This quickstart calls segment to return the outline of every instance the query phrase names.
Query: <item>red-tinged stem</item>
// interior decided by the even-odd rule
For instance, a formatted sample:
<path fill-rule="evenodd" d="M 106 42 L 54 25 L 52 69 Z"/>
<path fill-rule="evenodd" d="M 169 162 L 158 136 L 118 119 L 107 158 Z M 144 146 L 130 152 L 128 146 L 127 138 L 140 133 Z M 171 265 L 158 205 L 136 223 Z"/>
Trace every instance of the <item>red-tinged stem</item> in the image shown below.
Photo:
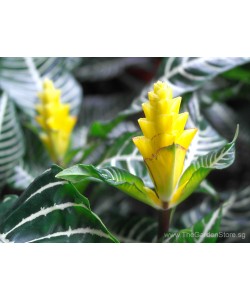
<path fill-rule="evenodd" d="M 161 209 L 159 213 L 158 234 L 158 240 L 159 240 L 163 237 L 165 233 L 167 233 L 169 229 L 170 219 L 170 214 L 171 210 L 169 209 L 168 208 L 168 203 L 164 202 L 163 201 L 163 206 L 162 211 Z"/>

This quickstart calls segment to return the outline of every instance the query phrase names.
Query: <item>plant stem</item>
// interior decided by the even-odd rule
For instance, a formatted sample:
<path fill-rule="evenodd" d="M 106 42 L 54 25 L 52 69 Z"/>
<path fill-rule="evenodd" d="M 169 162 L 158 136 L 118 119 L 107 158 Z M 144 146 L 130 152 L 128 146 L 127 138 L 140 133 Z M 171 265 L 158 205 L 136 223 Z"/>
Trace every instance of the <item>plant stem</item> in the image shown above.
<path fill-rule="evenodd" d="M 163 237 L 165 233 L 167 233 L 169 229 L 170 219 L 170 209 L 168 209 L 168 203 L 164 202 L 163 203 L 163 208 L 164 209 L 160 210 L 159 215 L 158 232 L 158 240 L 159 240 Z"/>

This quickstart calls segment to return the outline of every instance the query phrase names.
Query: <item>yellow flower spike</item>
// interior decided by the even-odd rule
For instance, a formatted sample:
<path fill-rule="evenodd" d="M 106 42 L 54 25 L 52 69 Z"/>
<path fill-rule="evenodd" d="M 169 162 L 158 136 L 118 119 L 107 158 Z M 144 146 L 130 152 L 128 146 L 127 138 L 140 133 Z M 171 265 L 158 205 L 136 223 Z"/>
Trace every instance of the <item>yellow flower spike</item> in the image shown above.
<path fill-rule="evenodd" d="M 171 106 L 171 110 L 173 114 L 174 113 L 178 114 L 179 112 L 181 101 L 181 97 L 178 97 L 173 100 L 175 100 Z"/>
<path fill-rule="evenodd" d="M 179 136 L 180 137 L 176 138 L 176 144 L 178 144 L 187 149 L 190 145 L 198 129 L 194 128 L 196 129 L 187 129 L 182 132 Z"/>
<path fill-rule="evenodd" d="M 45 79 L 43 85 L 43 90 L 37 95 L 40 99 L 41 103 L 36 106 L 37 113 L 36 120 L 41 127 L 43 132 L 40 133 L 40 137 L 46 148 L 50 156 L 53 161 L 59 164 L 63 164 L 63 159 L 68 148 L 71 134 L 76 122 L 76 117 L 70 116 L 70 108 L 69 104 L 65 104 L 61 103 L 61 91 L 55 88 L 53 83 L 50 79 Z"/>
<path fill-rule="evenodd" d="M 153 90 L 148 93 L 149 101 L 142 104 L 145 117 L 138 120 L 140 126 L 144 136 L 133 138 L 134 143 L 143 157 L 152 180 L 155 187 L 155 191 L 161 205 L 165 209 L 171 202 L 171 205 L 176 204 L 184 186 L 177 187 L 183 170 L 186 152 L 198 129 L 184 129 L 189 115 L 187 112 L 179 113 L 181 101 L 181 97 L 173 98 L 172 89 L 165 83 L 159 81 L 154 84 Z M 156 201 L 154 195 L 154 201 Z"/>

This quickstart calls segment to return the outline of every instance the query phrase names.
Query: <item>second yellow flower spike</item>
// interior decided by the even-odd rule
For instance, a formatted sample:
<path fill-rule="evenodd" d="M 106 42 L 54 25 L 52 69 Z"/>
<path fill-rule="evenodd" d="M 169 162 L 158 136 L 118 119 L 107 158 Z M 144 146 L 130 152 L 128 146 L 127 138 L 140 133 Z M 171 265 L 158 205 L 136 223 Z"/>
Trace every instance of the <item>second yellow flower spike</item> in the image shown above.
<path fill-rule="evenodd" d="M 61 91 L 55 88 L 53 82 L 50 80 L 46 79 L 43 85 L 43 89 L 38 95 L 42 103 L 36 106 L 36 108 L 38 115 L 36 119 L 43 131 L 41 132 L 40 137 L 47 149 L 50 155 L 52 160 L 57 163 L 62 163 L 64 156 L 68 148 L 71 134 L 76 122 L 76 117 L 70 116 L 70 108 L 69 104 L 65 104 L 61 103 Z"/>
<path fill-rule="evenodd" d="M 158 81 L 154 86 L 154 90 L 148 93 L 149 101 L 142 104 L 145 117 L 138 120 L 140 126 L 144 136 L 133 137 L 133 141 L 143 157 L 155 187 L 155 190 L 160 200 L 164 203 L 168 202 L 170 206 L 175 202 L 181 192 L 177 188 L 179 180 L 182 174 L 186 152 L 198 129 L 184 129 L 188 118 L 188 112 L 179 113 L 181 101 L 181 97 L 173 98 L 172 93 L 172 89 L 165 83 Z"/>

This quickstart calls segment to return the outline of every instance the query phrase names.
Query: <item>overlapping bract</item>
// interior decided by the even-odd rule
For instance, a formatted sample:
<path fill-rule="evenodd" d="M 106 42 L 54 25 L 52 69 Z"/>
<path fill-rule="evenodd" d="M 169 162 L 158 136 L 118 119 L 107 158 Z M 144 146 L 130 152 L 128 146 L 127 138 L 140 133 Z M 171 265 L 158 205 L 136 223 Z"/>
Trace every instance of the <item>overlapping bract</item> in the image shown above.
<path fill-rule="evenodd" d="M 172 93 L 172 89 L 162 82 L 158 81 L 154 86 L 154 90 L 148 93 L 149 101 L 141 104 L 146 118 L 142 118 L 138 120 L 140 126 L 144 136 L 134 137 L 133 141 L 143 157 L 155 187 L 155 191 L 162 202 L 175 202 L 181 191 L 181 187 L 177 189 L 177 185 L 182 174 L 186 152 L 198 129 L 184 129 L 188 118 L 188 112 L 179 113 L 181 101 L 181 97 L 173 98 Z"/>
<path fill-rule="evenodd" d="M 37 104 L 36 109 L 39 115 L 35 118 L 43 130 L 40 134 L 40 137 L 47 149 L 53 161 L 58 163 L 62 162 L 64 156 L 68 148 L 71 134 L 76 122 L 76 117 L 70 115 L 70 108 L 69 104 L 62 104 L 60 99 L 61 95 L 61 91 L 55 88 L 51 80 L 46 79 L 43 85 L 43 89 L 38 95 L 41 101 L 41 104 Z"/>

